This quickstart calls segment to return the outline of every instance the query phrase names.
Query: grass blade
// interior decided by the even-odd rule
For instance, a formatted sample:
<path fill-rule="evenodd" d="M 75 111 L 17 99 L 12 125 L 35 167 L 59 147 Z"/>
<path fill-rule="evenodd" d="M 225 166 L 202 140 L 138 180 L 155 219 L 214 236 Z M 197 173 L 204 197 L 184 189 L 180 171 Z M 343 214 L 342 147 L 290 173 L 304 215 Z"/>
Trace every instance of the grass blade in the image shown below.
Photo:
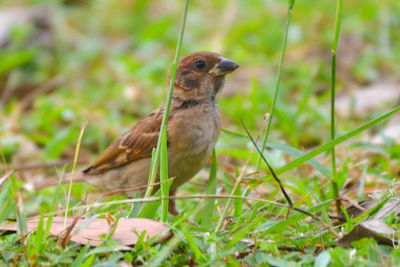
<path fill-rule="evenodd" d="M 332 47 L 331 80 L 331 122 L 331 140 L 335 140 L 335 102 L 336 80 L 336 55 L 338 44 L 341 22 L 342 4 L 342 0 L 337 0 L 336 11 L 335 26 L 335 30 L 334 41 Z M 333 179 L 331 181 L 335 199 L 337 213 L 340 214 L 340 201 L 338 200 L 339 194 L 339 189 L 337 181 L 336 164 L 335 147 L 334 145 L 331 149 Z"/>
<path fill-rule="evenodd" d="M 217 169 L 216 162 L 216 154 L 214 149 L 212 156 L 212 161 L 211 165 L 209 178 L 206 190 L 206 194 L 209 195 L 215 195 L 216 193 L 216 183 L 217 185 L 216 176 Z M 215 199 L 206 199 L 204 204 L 205 206 L 204 210 L 202 214 L 201 222 L 203 226 L 207 226 L 211 224 L 212 223 L 212 219 L 215 206 Z"/>
<path fill-rule="evenodd" d="M 161 250 L 148 261 L 148 266 L 161 266 L 163 262 L 172 252 L 178 245 L 182 238 L 180 235 L 177 235 L 170 239 L 167 244 L 162 247 Z"/>
<path fill-rule="evenodd" d="M 47 240 L 48 236 L 49 236 L 55 212 L 57 208 L 57 204 L 59 199 L 59 194 L 60 196 L 62 182 L 64 174 L 64 169 L 63 169 L 58 182 L 54 195 L 50 208 L 49 215 L 46 222 L 46 227 L 45 232 L 43 238 L 43 240 Z"/>
<path fill-rule="evenodd" d="M 161 204 L 161 199 L 159 200 L 154 202 L 144 203 L 137 217 L 140 218 L 145 218 L 154 219 L 155 215 L 156 215 L 157 211 Z M 162 192 L 158 191 L 154 194 L 153 193 L 153 197 L 160 197 L 161 193 Z M 145 199 L 149 199 L 151 198 L 147 198 Z"/>
<path fill-rule="evenodd" d="M 166 130 L 165 127 L 161 134 L 164 136 L 162 136 L 161 149 L 160 168 L 160 172 L 161 192 L 161 196 L 164 197 L 168 197 L 169 195 L 169 185 L 172 183 L 166 183 L 166 180 L 168 180 L 168 168 L 167 147 L 167 141 Z M 163 198 L 161 202 L 162 210 L 161 221 L 164 222 L 167 220 L 168 212 L 169 201 L 168 198 Z"/>
<path fill-rule="evenodd" d="M 301 157 L 305 155 L 307 153 L 305 153 L 300 150 L 286 144 L 271 141 L 267 141 L 266 147 L 279 150 L 288 154 L 295 157 Z M 331 170 L 322 165 L 320 162 L 314 159 L 310 159 L 306 161 L 321 173 L 329 178 L 332 178 L 332 174 Z M 247 135 L 229 130 L 225 129 L 222 129 L 222 133 L 223 132 L 228 135 L 245 140 L 246 142 L 250 141 L 250 140 Z M 258 145 L 262 145 L 259 143 L 258 141 Z"/>
<path fill-rule="evenodd" d="M 128 218 L 136 218 L 140 211 L 141 207 L 140 203 L 132 203 L 130 211 L 128 215 Z M 140 198 L 141 195 L 140 192 L 136 192 L 135 197 L 136 198 Z"/>
<path fill-rule="evenodd" d="M 243 166 L 239 176 L 236 180 L 236 181 L 231 192 L 231 196 L 236 196 L 237 189 L 240 185 L 240 183 L 245 172 L 247 166 L 249 162 L 254 151 L 254 146 L 253 146 L 245 163 Z M 228 200 L 215 228 L 215 232 L 218 232 L 227 214 L 227 213 L 232 201 L 232 199 L 228 199 Z M 258 135 L 256 143 L 257 142 L 260 135 Z M 239 202 L 236 202 L 236 208 Z M 254 141 L 252 140 L 254 145 L 255 145 Z"/>
<path fill-rule="evenodd" d="M 34 245 L 33 251 L 34 249 L 34 255 L 40 255 L 41 251 L 42 253 L 42 248 L 45 241 L 46 243 L 46 240 L 43 240 L 43 231 L 44 217 L 45 213 L 43 208 L 41 211 L 41 212 L 39 221 L 35 235 L 35 238 L 33 243 Z"/>
<path fill-rule="evenodd" d="M 181 229 L 187 241 L 193 252 L 195 256 L 195 258 L 198 262 L 203 260 L 204 259 L 204 255 L 202 251 L 200 249 L 196 243 L 193 239 L 191 233 L 185 228 L 187 227 L 184 227 Z"/>
<path fill-rule="evenodd" d="M 10 184 L 8 182 L 2 189 L 0 193 L 0 207 L 3 213 L 6 211 L 7 204 L 8 204 L 5 199 L 6 197 L 10 195 L 10 191 L 9 193 L 10 188 Z M 4 214 L 0 214 L 0 223 L 2 222 L 4 218 Z"/>
<path fill-rule="evenodd" d="M 283 64 L 286 50 L 289 27 L 290 23 L 291 15 L 295 2 L 295 0 L 289 0 L 289 4 L 287 12 L 285 27 L 282 43 L 281 49 L 281 53 L 280 58 L 276 82 L 274 92 L 272 105 L 266 130 L 264 135 L 263 142 L 261 148 L 261 153 L 263 153 L 267 142 L 271 125 L 277 100 L 277 98 L 279 91 L 280 83 L 282 72 Z M 262 157 L 260 155 L 257 162 L 257 169 L 259 168 Z"/>
<path fill-rule="evenodd" d="M 283 232 L 288 225 L 292 225 L 296 223 L 301 220 L 305 219 L 307 215 L 305 214 L 297 214 L 291 216 L 285 220 L 273 224 L 265 230 L 263 231 L 263 235 L 273 234 L 274 233 L 279 232 Z M 314 206 L 308 209 L 308 211 L 314 213 L 327 207 L 328 207 L 332 200 L 333 199 L 329 199 Z"/>
<path fill-rule="evenodd" d="M 74 157 L 72 170 L 70 182 L 68 191 L 67 200 L 66 206 L 68 211 L 72 187 L 73 180 L 75 173 L 77 162 L 78 157 L 81 143 L 83 136 L 83 134 L 87 125 L 87 121 L 84 121 L 82 124 L 78 139 L 76 146 L 75 151 Z M 68 214 L 68 212 L 65 213 L 64 223 L 64 227 L 66 227 L 66 223 Z"/>
<path fill-rule="evenodd" d="M 176 48 L 174 60 L 171 66 L 170 72 L 170 76 L 169 87 L 165 105 L 164 112 L 162 120 L 160 129 L 160 133 L 166 131 L 167 122 L 169 114 L 172 97 L 173 90 L 175 82 L 175 79 L 177 68 L 181 47 L 186 21 L 187 14 L 188 10 L 189 0 L 186 0 L 182 17 L 177 44 L 177 48 Z M 155 158 L 154 162 L 150 176 L 149 184 L 154 184 L 155 182 L 158 170 L 160 155 L 163 136 L 164 135 L 160 134 L 158 139 L 157 146 L 155 153 Z M 149 186 L 146 192 L 145 197 L 150 197 L 154 186 Z"/>
<path fill-rule="evenodd" d="M 236 217 L 240 217 L 242 215 L 243 199 L 241 199 L 237 198 L 239 199 L 234 199 L 234 216 Z M 242 192 L 240 186 L 238 186 L 234 194 L 237 196 L 242 196 Z"/>
<path fill-rule="evenodd" d="M 293 203 L 291 199 L 287 193 L 282 183 L 269 163 L 265 158 L 261 151 L 258 147 L 256 142 L 252 137 L 250 133 L 245 125 L 243 121 L 241 121 L 242 125 L 257 151 L 264 162 L 267 166 L 271 174 L 274 178 L 275 180 L 278 184 L 282 193 L 287 201 L 290 207 L 293 207 Z"/>
<path fill-rule="evenodd" d="M 289 163 L 276 171 L 277 175 L 281 174 L 294 168 L 311 159 L 320 154 L 329 150 L 333 147 L 341 143 L 342 143 L 358 134 L 372 127 L 382 121 L 386 119 L 396 113 L 400 111 L 400 107 L 398 107 L 361 126 L 323 145 L 304 155 Z"/>

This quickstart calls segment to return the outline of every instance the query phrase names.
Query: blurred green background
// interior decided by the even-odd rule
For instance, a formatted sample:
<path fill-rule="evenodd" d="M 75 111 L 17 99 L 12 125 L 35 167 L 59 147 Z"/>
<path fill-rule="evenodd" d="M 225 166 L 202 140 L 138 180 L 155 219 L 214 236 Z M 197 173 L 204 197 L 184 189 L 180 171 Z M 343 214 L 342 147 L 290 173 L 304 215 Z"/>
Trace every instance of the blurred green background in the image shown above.
<path fill-rule="evenodd" d="M 84 149 L 97 154 L 116 137 L 164 101 L 167 75 L 173 57 L 184 1 L 113 1 L 109 0 L 91 1 L 40 1 L 2 0 L 0 7 L 0 33 L 0 87 L 2 98 L 0 129 L 2 146 L 8 163 L 16 153 L 20 155 L 18 164 L 70 157 L 76 141 L 77 129 L 83 120 L 90 120 L 83 142 Z M 240 130 L 239 120 L 243 118 L 251 130 L 263 126 L 263 117 L 270 109 L 284 27 L 287 5 L 286 1 L 225 1 L 191 1 L 181 56 L 200 50 L 215 51 L 240 63 L 241 68 L 229 78 L 219 101 L 223 116 L 225 128 Z M 335 1 L 308 1 L 296 1 L 289 32 L 287 52 L 276 113 L 271 133 L 272 139 L 300 148 L 308 148 L 325 142 L 329 135 L 330 56 L 334 33 Z M 382 80 L 399 77 L 400 33 L 400 8 L 397 0 L 345 1 L 338 55 L 338 79 L 337 84 L 339 95 Z M 339 132 L 351 129 L 360 117 L 349 112 L 338 122 Z M 233 148 L 232 139 L 222 137 L 217 148 Z M 363 121 L 374 112 L 361 116 Z M 31 146 L 32 150 L 25 150 L 26 146 Z"/>

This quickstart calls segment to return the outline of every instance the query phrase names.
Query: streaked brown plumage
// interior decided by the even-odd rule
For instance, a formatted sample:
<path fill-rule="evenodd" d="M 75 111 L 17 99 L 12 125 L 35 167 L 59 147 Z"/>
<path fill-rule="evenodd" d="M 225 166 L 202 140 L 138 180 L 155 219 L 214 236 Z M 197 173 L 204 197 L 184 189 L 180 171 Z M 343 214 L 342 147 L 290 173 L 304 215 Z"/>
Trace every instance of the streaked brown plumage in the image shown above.
<path fill-rule="evenodd" d="M 216 101 L 216 95 L 222 89 L 226 74 L 235 70 L 239 65 L 212 52 L 197 52 L 183 58 L 178 65 L 171 106 L 167 127 L 167 136 L 169 177 L 175 178 L 171 188 L 171 194 L 182 184 L 189 180 L 205 165 L 211 154 L 220 132 L 221 122 L 220 113 Z M 109 146 L 92 166 L 76 174 L 76 179 L 90 183 L 104 190 L 111 190 L 131 188 L 146 185 L 148 181 L 152 149 L 156 147 L 162 118 L 165 106 L 161 106 L 138 123 Z M 133 196 L 134 192 L 127 195 Z"/>

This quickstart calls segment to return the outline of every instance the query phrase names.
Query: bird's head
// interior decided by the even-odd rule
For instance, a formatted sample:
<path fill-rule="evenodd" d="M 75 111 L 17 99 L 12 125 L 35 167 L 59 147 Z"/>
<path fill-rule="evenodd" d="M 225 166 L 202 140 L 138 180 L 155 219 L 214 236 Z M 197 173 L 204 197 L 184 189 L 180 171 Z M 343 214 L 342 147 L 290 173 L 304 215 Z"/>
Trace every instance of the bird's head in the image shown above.
<path fill-rule="evenodd" d="M 190 99 L 194 100 L 215 99 L 216 94 L 222 89 L 225 79 L 225 75 L 237 69 L 239 65 L 233 61 L 225 58 L 214 52 L 195 52 L 181 59 L 177 67 L 174 90 L 174 96 L 182 100 L 186 100 Z"/>

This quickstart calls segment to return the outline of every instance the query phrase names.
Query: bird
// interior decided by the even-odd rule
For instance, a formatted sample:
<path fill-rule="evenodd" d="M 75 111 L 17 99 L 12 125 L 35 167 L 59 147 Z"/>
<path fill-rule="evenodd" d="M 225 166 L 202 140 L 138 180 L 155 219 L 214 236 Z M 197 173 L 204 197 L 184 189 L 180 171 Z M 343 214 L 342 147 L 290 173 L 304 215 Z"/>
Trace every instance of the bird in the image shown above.
<path fill-rule="evenodd" d="M 175 195 L 177 188 L 195 176 L 208 162 L 219 136 L 221 127 L 221 117 L 217 102 L 217 96 L 224 86 L 225 76 L 238 68 L 239 64 L 214 52 L 196 52 L 183 57 L 178 64 L 173 89 L 169 115 L 166 128 L 167 140 L 168 176 L 174 178 L 170 190 L 170 195 Z M 74 176 L 74 180 L 86 182 L 106 191 L 147 186 L 151 163 L 152 151 L 156 147 L 160 132 L 161 123 L 165 108 L 164 104 L 152 112 L 113 142 L 105 150 L 93 164 L 77 172 Z M 174 200 L 170 200 L 169 213 L 177 214 Z M 135 192 L 127 190 L 125 194 L 129 197 L 135 197 Z"/>

